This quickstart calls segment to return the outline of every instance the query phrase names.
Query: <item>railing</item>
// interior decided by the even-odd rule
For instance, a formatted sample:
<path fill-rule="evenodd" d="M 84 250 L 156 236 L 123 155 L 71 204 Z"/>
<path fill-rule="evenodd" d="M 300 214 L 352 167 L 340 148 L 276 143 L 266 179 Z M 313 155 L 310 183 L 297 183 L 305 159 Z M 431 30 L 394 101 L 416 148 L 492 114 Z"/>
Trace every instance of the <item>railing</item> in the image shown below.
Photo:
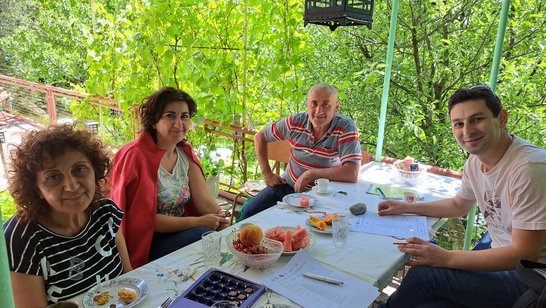
<path fill-rule="evenodd" d="M 75 121 L 80 121 L 88 124 L 90 129 L 95 129 L 99 137 L 106 142 L 115 146 L 119 146 L 125 143 L 134 129 L 134 122 L 131 116 L 125 116 L 119 103 L 112 99 L 99 97 L 88 94 L 10 77 L 0 74 L 0 129 L 5 126 L 22 121 L 35 126 L 46 126 L 50 124 L 63 123 Z"/>

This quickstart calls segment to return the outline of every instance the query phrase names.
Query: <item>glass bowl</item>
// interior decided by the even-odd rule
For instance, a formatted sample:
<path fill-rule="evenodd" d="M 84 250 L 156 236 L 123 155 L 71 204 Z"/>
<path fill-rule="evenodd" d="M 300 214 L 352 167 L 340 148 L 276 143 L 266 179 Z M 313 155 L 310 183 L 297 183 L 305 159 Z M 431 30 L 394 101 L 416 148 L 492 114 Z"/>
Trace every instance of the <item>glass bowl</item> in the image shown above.
<path fill-rule="evenodd" d="M 264 254 L 249 254 L 241 252 L 235 249 L 232 244 L 237 238 L 237 232 L 232 232 L 225 237 L 227 245 L 229 250 L 236 258 L 239 262 L 244 264 L 251 268 L 260 269 L 264 269 L 272 265 L 277 262 L 283 251 L 284 246 L 281 242 L 263 237 L 264 238 L 261 244 L 263 246 L 267 249 L 268 253 Z"/>
<path fill-rule="evenodd" d="M 416 186 L 423 182 L 424 177 L 425 179 L 427 169 L 425 165 L 418 163 L 418 170 L 414 171 L 406 170 L 405 166 L 404 161 L 396 160 L 393 165 L 397 175 L 398 182 L 405 184 L 411 185 L 412 186 Z"/>

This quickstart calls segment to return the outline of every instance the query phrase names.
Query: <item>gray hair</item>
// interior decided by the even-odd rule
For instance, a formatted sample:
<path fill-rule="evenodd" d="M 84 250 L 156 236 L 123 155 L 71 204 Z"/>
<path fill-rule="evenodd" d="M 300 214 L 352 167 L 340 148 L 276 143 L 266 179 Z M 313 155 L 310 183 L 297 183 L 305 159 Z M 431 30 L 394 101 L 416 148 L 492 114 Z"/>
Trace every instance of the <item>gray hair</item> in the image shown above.
<path fill-rule="evenodd" d="M 325 83 L 320 83 L 315 85 L 309 90 L 308 94 L 309 94 L 315 90 L 319 89 L 321 90 L 325 90 L 329 93 L 334 94 L 336 97 L 337 99 L 338 95 L 338 91 L 335 87 Z"/>

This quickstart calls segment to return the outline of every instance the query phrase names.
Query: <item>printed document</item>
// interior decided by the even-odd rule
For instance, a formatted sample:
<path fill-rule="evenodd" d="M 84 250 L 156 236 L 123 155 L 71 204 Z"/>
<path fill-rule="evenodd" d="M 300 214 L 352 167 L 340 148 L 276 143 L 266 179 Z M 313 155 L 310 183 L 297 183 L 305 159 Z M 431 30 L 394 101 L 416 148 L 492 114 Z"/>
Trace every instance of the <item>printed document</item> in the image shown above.
<path fill-rule="evenodd" d="M 353 217 L 351 224 L 351 231 L 373 234 L 391 236 L 398 238 L 402 238 L 417 237 L 427 241 L 431 239 L 428 230 L 427 220 L 425 216 L 409 215 L 399 215 L 379 216 L 377 213 L 369 212 L 364 213 L 366 214 Z"/>
<path fill-rule="evenodd" d="M 262 284 L 275 292 L 280 294 L 298 304 L 304 307 L 366 307 L 373 302 L 379 294 L 378 289 L 364 281 L 349 275 L 331 269 L 310 255 L 305 250 L 300 249 L 284 267 L 263 280 Z M 335 279 L 344 282 L 340 285 L 332 284 L 304 277 L 303 274 L 310 274 L 323 276 Z"/>

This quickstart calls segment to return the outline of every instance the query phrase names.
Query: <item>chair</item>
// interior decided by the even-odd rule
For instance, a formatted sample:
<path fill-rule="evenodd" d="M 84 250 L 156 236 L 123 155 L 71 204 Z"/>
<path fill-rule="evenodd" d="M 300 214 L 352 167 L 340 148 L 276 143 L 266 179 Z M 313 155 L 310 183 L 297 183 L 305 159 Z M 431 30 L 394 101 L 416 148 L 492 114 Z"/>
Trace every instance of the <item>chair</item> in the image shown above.
<path fill-rule="evenodd" d="M 474 246 L 472 250 L 482 250 L 491 248 L 492 239 L 491 238 L 488 231 L 485 231 L 481 238 L 480 239 Z"/>
<path fill-rule="evenodd" d="M 282 169 L 286 168 L 291 154 L 291 147 L 289 141 L 287 140 L 267 144 L 267 151 L 268 159 L 274 162 L 271 169 L 277 174 L 280 174 L 282 164 Z M 233 220 L 236 216 L 236 208 L 239 198 L 240 197 L 251 198 L 258 194 L 263 189 L 266 187 L 265 183 L 262 178 L 259 180 L 251 180 L 244 183 L 242 188 L 240 188 L 238 193 L 234 199 L 231 210 L 230 224 L 233 224 Z"/>

